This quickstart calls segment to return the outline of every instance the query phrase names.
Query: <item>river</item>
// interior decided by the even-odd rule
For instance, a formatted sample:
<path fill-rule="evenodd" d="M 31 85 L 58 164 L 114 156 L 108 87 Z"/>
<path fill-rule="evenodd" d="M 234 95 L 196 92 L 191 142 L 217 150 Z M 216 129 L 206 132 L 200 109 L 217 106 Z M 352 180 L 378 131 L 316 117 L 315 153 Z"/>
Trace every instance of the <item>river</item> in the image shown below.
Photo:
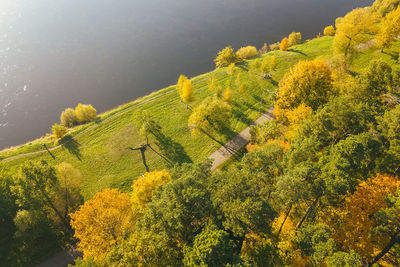
<path fill-rule="evenodd" d="M 278 41 L 293 31 L 301 32 L 304 38 L 311 38 L 323 30 L 324 26 L 334 23 L 335 18 L 358 6 L 370 5 L 373 1 L 348 0 L 149 0 L 0 0 L 0 148 L 21 144 L 50 132 L 51 125 L 59 120 L 60 112 L 66 108 L 76 106 L 79 102 L 91 104 L 101 112 L 149 93 L 175 83 L 181 73 L 190 77 L 212 70 L 214 66 L 213 59 L 219 50 L 228 45 L 238 48 L 247 45 L 262 46 L 263 42 L 270 43 Z"/>

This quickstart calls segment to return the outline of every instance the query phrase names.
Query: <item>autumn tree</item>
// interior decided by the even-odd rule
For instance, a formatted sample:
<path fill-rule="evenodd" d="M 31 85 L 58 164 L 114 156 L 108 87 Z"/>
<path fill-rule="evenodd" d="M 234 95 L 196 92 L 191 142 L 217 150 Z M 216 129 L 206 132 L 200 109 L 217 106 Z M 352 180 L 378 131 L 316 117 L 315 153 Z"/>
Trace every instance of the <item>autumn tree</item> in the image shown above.
<path fill-rule="evenodd" d="M 286 111 L 291 110 L 297 107 L 302 103 L 315 111 L 318 107 L 327 102 L 330 97 L 335 93 L 332 84 L 332 78 L 329 66 L 322 60 L 317 59 L 312 61 L 301 61 L 295 66 L 291 68 L 289 72 L 285 74 L 282 82 L 280 83 L 275 104 L 274 114 L 279 121 L 287 121 Z"/>
<path fill-rule="evenodd" d="M 229 47 L 225 47 L 223 50 L 219 51 L 217 56 L 214 60 L 215 63 L 217 68 L 229 66 L 232 63 L 236 63 L 241 60 L 240 59 L 238 55 L 236 54 L 231 46 L 227 46 Z"/>
<path fill-rule="evenodd" d="M 376 14 L 365 8 L 358 8 L 348 13 L 346 16 L 339 20 L 337 20 L 336 29 L 336 33 L 333 46 L 335 53 L 344 53 L 346 56 L 351 53 L 355 51 L 356 46 L 373 38 L 377 31 L 376 22 L 377 22 L 377 18 Z"/>
<path fill-rule="evenodd" d="M 232 95 L 232 91 L 230 87 L 231 86 L 227 86 L 225 90 L 222 95 L 222 97 L 223 101 L 228 102 L 232 101 L 231 100 Z"/>
<path fill-rule="evenodd" d="M 292 32 L 288 37 L 289 42 L 288 43 L 288 47 L 290 47 L 301 43 L 302 41 L 302 36 L 300 32 Z"/>
<path fill-rule="evenodd" d="M 225 127 L 227 127 L 228 119 L 231 114 L 231 109 L 230 105 L 223 101 L 215 97 L 209 97 L 204 100 L 201 105 L 194 108 L 192 113 L 189 118 L 188 125 L 191 130 L 192 134 L 196 135 L 203 134 L 207 134 L 215 132 L 220 132 Z"/>
<path fill-rule="evenodd" d="M 191 81 L 185 76 L 184 75 L 180 75 L 178 82 L 176 86 L 177 89 L 179 94 L 182 101 L 187 104 L 192 101 L 194 100 L 193 95 L 193 89 Z"/>
<path fill-rule="evenodd" d="M 389 48 L 400 34 L 400 7 L 396 8 L 398 9 L 392 11 L 388 14 L 382 19 L 381 26 L 378 33 L 375 38 L 377 43 L 381 48 L 382 53 L 385 48 Z"/>
<path fill-rule="evenodd" d="M 227 67 L 226 71 L 228 75 L 233 76 L 238 68 L 236 67 L 234 63 L 232 63 Z M 240 74 L 239 72 L 238 75 Z"/>
<path fill-rule="evenodd" d="M 280 49 L 282 51 L 287 51 L 289 47 L 289 39 L 285 37 L 286 38 L 283 38 L 280 44 L 279 50 Z"/>
<path fill-rule="evenodd" d="M 400 182 L 397 177 L 377 174 L 377 176 L 360 183 L 353 195 L 348 195 L 343 206 L 344 207 L 332 208 L 326 210 L 321 218 L 326 218 L 328 224 L 333 231 L 333 237 L 339 246 L 346 251 L 353 250 L 369 262 L 374 258 L 375 251 L 383 249 L 390 241 L 390 235 L 370 234 L 374 226 L 379 225 L 378 221 L 376 220 L 379 216 L 378 212 L 387 208 L 386 197 L 390 194 L 395 194 L 400 186 Z M 385 228 L 385 222 L 380 225 Z"/>
<path fill-rule="evenodd" d="M 325 36 L 334 36 L 335 34 L 335 29 L 332 25 L 328 25 L 330 26 L 325 27 L 323 32 Z"/>
<path fill-rule="evenodd" d="M 66 127 L 70 127 L 74 126 L 78 124 L 78 119 L 76 114 L 73 108 L 68 108 L 62 112 L 60 119 L 62 125 Z"/>
<path fill-rule="evenodd" d="M 66 135 L 67 131 L 66 127 L 63 126 L 56 123 L 52 126 L 52 130 L 54 137 L 54 138 L 59 139 L 63 138 Z"/>
<path fill-rule="evenodd" d="M 92 121 L 96 118 L 96 109 L 94 109 L 92 105 L 87 105 L 79 103 L 75 109 L 75 113 L 77 118 L 80 123 L 84 123 Z"/>
<path fill-rule="evenodd" d="M 79 239 L 78 247 L 83 251 L 84 258 L 92 257 L 97 260 L 102 260 L 110 250 L 112 246 L 119 242 L 128 232 L 132 230 L 132 220 L 131 222 L 132 206 L 128 194 L 124 193 L 120 193 L 117 189 L 106 189 L 96 194 L 93 199 L 87 201 L 81 206 L 79 210 L 74 213 L 70 214 L 72 227 L 75 231 L 75 237 Z"/>
<path fill-rule="evenodd" d="M 161 186 L 169 182 L 171 178 L 169 174 L 165 169 L 161 171 L 157 171 L 147 172 L 142 176 L 138 177 L 133 183 L 132 188 L 131 202 L 134 216 L 137 218 L 143 215 L 145 211 L 146 206 L 152 199 L 154 192 Z"/>
<path fill-rule="evenodd" d="M 244 59 L 248 59 L 253 57 L 257 55 L 258 54 L 257 49 L 256 47 L 252 46 L 247 46 L 245 47 L 241 47 L 241 48 L 237 50 L 236 54 L 239 58 L 243 60 Z"/>

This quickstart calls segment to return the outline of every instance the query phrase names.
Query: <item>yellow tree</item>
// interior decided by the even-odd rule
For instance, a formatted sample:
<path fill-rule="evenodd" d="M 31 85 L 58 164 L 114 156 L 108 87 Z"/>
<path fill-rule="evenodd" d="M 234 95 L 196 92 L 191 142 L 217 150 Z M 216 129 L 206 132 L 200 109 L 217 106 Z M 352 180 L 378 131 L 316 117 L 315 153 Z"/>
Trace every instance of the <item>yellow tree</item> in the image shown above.
<path fill-rule="evenodd" d="M 135 218 L 136 219 L 141 216 L 142 216 L 146 208 L 147 203 L 149 203 L 152 199 L 154 191 L 171 180 L 171 176 L 169 174 L 165 169 L 161 171 L 156 171 L 148 172 L 141 176 L 133 182 L 132 189 L 133 189 L 132 193 L 131 198 L 132 207 Z"/>
<path fill-rule="evenodd" d="M 344 18 L 337 20 L 336 29 L 336 33 L 333 46 L 335 53 L 343 53 L 346 55 L 354 51 L 357 45 L 363 42 L 365 42 L 373 38 L 377 31 L 376 23 L 378 22 L 378 18 L 376 14 L 365 8 L 358 8 L 348 13 Z"/>
<path fill-rule="evenodd" d="M 280 50 L 283 51 L 287 51 L 287 50 L 289 46 L 289 39 L 285 37 L 286 38 L 283 38 L 280 44 Z"/>
<path fill-rule="evenodd" d="M 74 213 L 70 214 L 72 227 L 75 231 L 75 237 L 79 239 L 78 247 L 82 250 L 84 258 L 92 257 L 96 260 L 102 260 L 110 250 L 112 246 L 122 239 L 128 232 L 132 230 L 132 208 L 130 199 L 128 194 L 124 193 L 120 193 L 117 189 L 106 189 L 96 194 L 93 199 L 87 201 L 81 206 L 79 210 Z"/>
<path fill-rule="evenodd" d="M 380 250 L 389 242 L 390 236 L 371 236 L 371 232 L 372 228 L 375 224 L 374 214 L 380 210 L 387 208 L 386 197 L 390 194 L 394 194 L 400 186 L 400 180 L 396 177 L 377 174 L 377 176 L 360 183 L 357 187 L 355 192 L 347 197 L 342 207 L 326 209 L 320 216 L 331 228 L 333 231 L 332 235 L 338 245 L 346 251 L 354 250 L 365 259 L 372 260 L 376 251 Z"/>
<path fill-rule="evenodd" d="M 183 84 L 182 90 L 181 93 L 181 97 L 182 101 L 186 103 L 193 101 L 193 90 L 191 81 L 188 78 Z"/>
<path fill-rule="evenodd" d="M 302 104 L 291 110 L 286 111 L 286 115 L 288 122 L 289 127 L 288 128 L 287 132 L 285 134 L 286 139 L 290 140 L 294 137 L 297 131 L 297 130 L 303 121 L 310 117 L 312 113 L 312 109 L 304 104 L 303 102 Z"/>
<path fill-rule="evenodd" d="M 79 122 L 82 123 L 93 121 L 96 117 L 96 109 L 91 105 L 87 105 L 79 103 L 75 109 L 75 113 L 77 117 Z"/>
<path fill-rule="evenodd" d="M 66 127 L 63 126 L 56 123 L 52 126 L 52 130 L 54 138 L 59 139 L 63 138 L 66 135 L 67 131 Z"/>
<path fill-rule="evenodd" d="M 222 95 L 224 101 L 226 102 L 230 102 L 232 96 L 232 92 L 230 86 L 227 86 L 225 90 Z"/>
<path fill-rule="evenodd" d="M 331 25 L 329 26 L 328 26 L 324 28 L 324 35 L 327 36 L 334 36 L 335 34 L 335 30 L 333 26 Z"/>
<path fill-rule="evenodd" d="M 381 52 L 383 52 L 384 48 L 386 48 L 390 47 L 399 35 L 400 33 L 400 6 L 396 9 L 389 13 L 383 18 L 382 22 L 381 27 L 376 37 L 376 41 L 379 46 L 381 46 Z"/>
<path fill-rule="evenodd" d="M 296 108 L 303 103 L 314 111 L 320 106 L 328 101 L 328 100 L 334 93 L 334 89 L 332 83 L 332 76 L 329 66 L 324 61 L 317 59 L 310 61 L 301 61 L 287 72 L 279 85 L 279 89 L 275 103 L 274 114 L 278 120 L 286 123 L 288 122 L 285 113 Z"/>
<path fill-rule="evenodd" d="M 193 95 L 193 89 L 191 81 L 185 76 L 184 75 L 180 75 L 176 88 L 179 94 L 182 101 L 187 104 L 192 101 L 194 100 Z"/>

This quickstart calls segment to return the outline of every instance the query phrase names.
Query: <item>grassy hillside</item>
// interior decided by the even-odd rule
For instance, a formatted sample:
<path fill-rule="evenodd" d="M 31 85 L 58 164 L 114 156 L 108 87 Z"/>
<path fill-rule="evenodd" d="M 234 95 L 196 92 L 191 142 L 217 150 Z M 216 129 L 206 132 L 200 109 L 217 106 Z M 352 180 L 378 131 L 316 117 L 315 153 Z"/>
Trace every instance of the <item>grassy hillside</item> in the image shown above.
<path fill-rule="evenodd" d="M 198 162 L 204 160 L 221 145 L 207 137 L 192 137 L 187 126 L 187 122 L 190 112 L 180 100 L 174 85 L 101 114 L 98 119 L 94 122 L 71 129 L 69 137 L 61 145 L 56 143 L 48 136 L 18 147 L 7 149 L 0 152 L 0 157 L 7 170 L 15 172 L 19 165 L 29 160 L 44 160 L 57 164 L 63 162 L 68 162 L 83 173 L 82 192 L 86 199 L 90 198 L 101 189 L 107 187 L 116 187 L 128 192 L 133 180 L 145 171 L 139 151 L 131 151 L 126 147 L 136 147 L 145 141 L 137 132 L 132 125 L 132 117 L 135 112 L 141 110 L 147 110 L 162 127 L 163 136 L 156 141 L 152 136 L 149 143 L 174 163 L 187 162 Z M 265 54 L 259 57 L 275 55 L 278 60 L 277 68 L 272 74 L 272 80 L 266 81 L 261 78 L 257 81 L 249 81 L 249 87 L 245 94 L 239 94 L 233 85 L 232 115 L 230 122 L 230 128 L 223 134 L 215 137 L 221 142 L 227 141 L 247 126 L 267 108 L 268 104 L 262 98 L 271 99 L 276 91 L 279 82 L 290 67 L 300 60 L 311 59 L 318 57 L 328 58 L 332 53 L 333 37 L 323 37 L 292 47 L 289 52 L 275 51 Z M 224 86 L 229 81 L 234 82 L 235 78 L 228 75 L 225 68 L 223 68 L 192 78 L 195 94 L 195 100 L 191 106 L 195 106 L 212 93 L 207 89 L 207 81 L 213 75 L 218 79 L 218 83 Z M 382 54 L 373 48 L 363 51 L 353 61 L 352 70 L 356 72 L 366 66 L 371 59 L 380 58 L 394 65 L 398 60 L 399 42 L 388 53 Z M 148 149 L 146 156 L 150 170 L 165 168 L 165 161 L 152 151 Z M 254 59 L 239 65 L 242 79 L 248 79 L 248 69 Z M 42 147 L 43 142 L 51 149 L 54 159 Z"/>

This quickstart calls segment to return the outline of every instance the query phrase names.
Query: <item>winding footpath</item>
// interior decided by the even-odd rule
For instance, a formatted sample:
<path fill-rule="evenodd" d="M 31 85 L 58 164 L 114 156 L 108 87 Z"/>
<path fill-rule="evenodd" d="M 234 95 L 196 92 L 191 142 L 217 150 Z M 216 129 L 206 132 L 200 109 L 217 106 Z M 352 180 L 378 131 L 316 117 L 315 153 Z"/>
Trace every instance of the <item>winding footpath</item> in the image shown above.
<path fill-rule="evenodd" d="M 223 164 L 228 159 L 235 154 L 244 146 L 249 142 L 251 137 L 250 132 L 250 127 L 261 123 L 267 120 L 271 120 L 273 117 L 273 107 L 271 107 L 256 120 L 250 125 L 242 131 L 236 136 L 220 148 L 209 156 L 208 159 L 214 160 L 211 169 L 214 170 Z M 73 264 L 75 259 L 82 254 L 74 249 L 66 249 L 52 256 L 46 260 L 36 266 L 39 267 L 63 267 L 69 264 Z"/>

